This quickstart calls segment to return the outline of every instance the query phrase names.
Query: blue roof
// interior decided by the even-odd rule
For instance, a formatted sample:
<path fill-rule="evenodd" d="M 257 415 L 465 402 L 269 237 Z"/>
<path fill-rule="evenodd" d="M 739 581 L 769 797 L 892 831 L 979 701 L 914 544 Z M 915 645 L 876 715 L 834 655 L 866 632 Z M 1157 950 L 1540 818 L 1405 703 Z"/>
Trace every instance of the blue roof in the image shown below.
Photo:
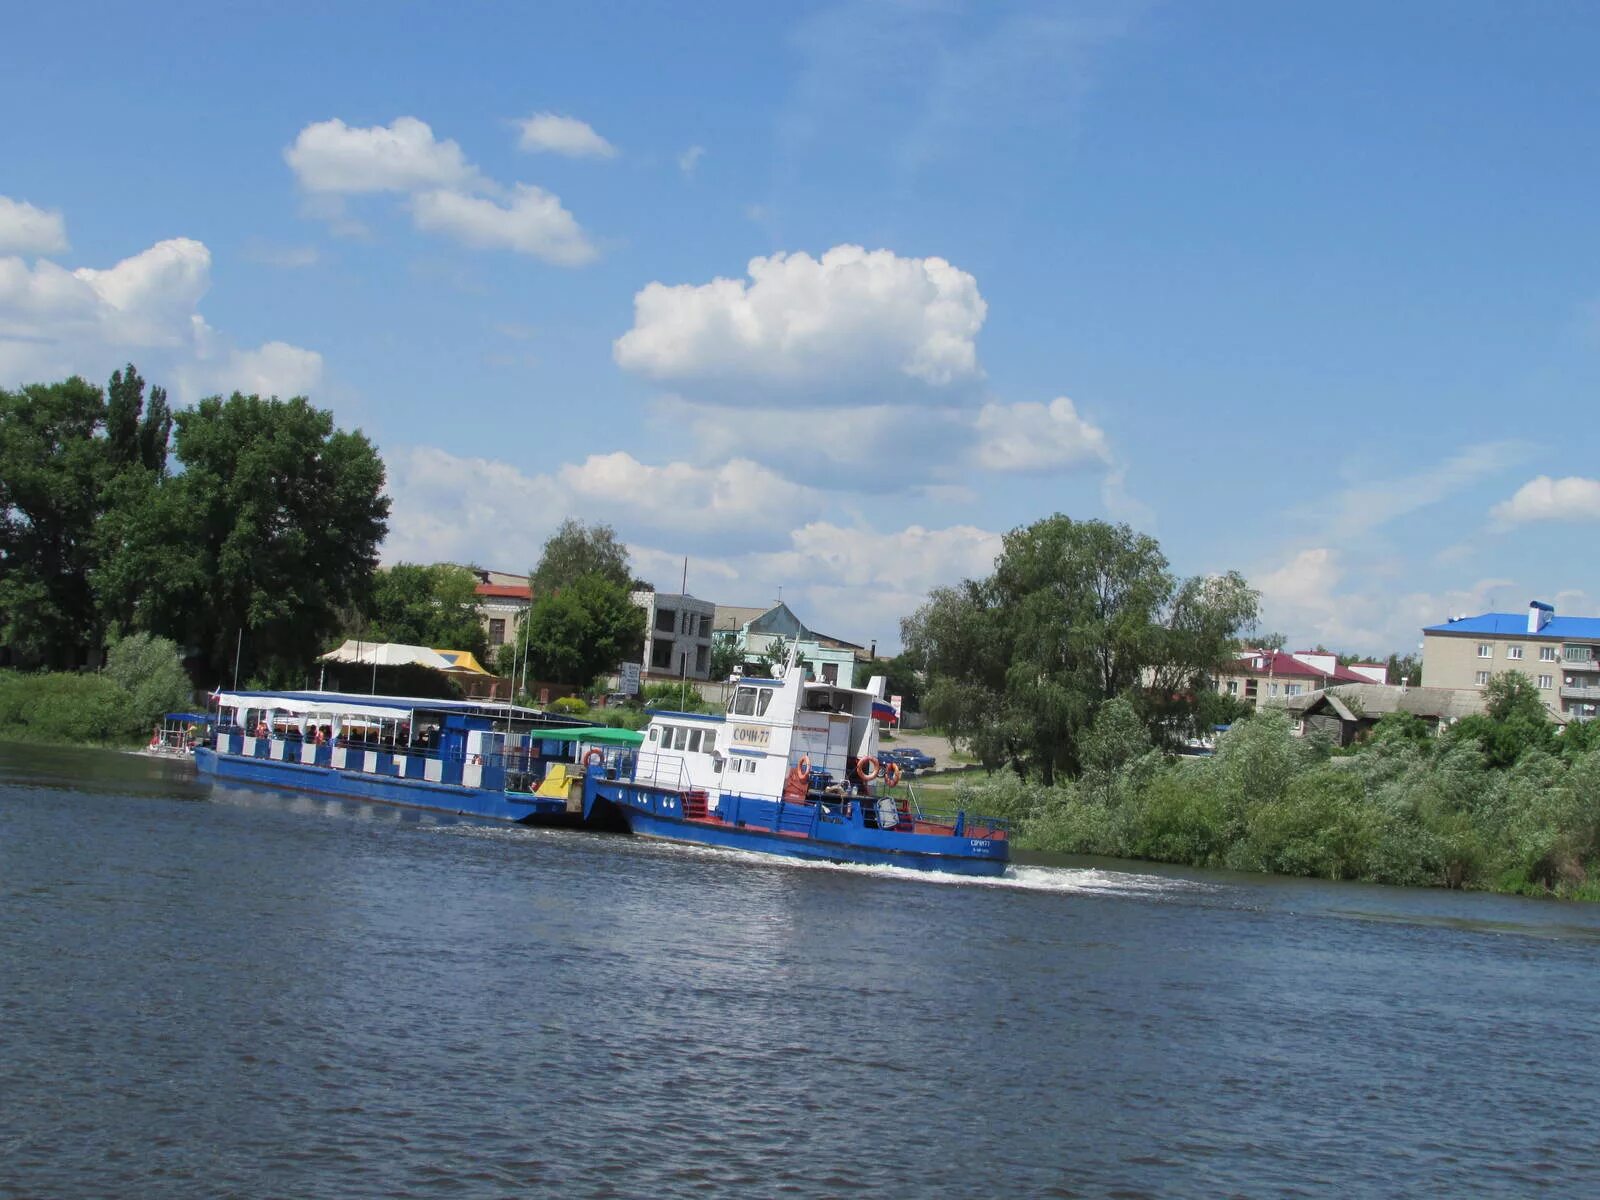
<path fill-rule="evenodd" d="M 1516 613 L 1487 613 L 1425 627 L 1424 632 L 1440 632 L 1563 639 L 1600 639 L 1600 618 L 1588 617 L 1552 617 L 1537 634 L 1528 633 L 1528 618 L 1526 612 Z"/>

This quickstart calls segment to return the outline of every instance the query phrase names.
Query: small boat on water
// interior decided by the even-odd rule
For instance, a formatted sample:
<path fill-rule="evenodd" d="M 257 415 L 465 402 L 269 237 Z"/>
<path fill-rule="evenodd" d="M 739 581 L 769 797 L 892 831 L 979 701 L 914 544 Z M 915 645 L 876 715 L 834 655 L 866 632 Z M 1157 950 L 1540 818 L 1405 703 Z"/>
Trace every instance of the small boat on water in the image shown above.
<path fill-rule="evenodd" d="M 803 668 L 791 663 L 780 679 L 742 679 L 721 715 L 656 712 L 637 751 L 592 747 L 585 752 L 582 813 L 587 823 L 616 823 L 641 836 L 823 861 L 997 876 L 1009 865 L 1009 833 L 1002 821 L 956 812 L 939 816 L 923 812 L 909 786 L 902 793 L 899 765 L 879 765 L 879 723 L 894 713 L 882 700 L 885 680 L 876 676 L 864 690 L 806 681 Z"/>
<path fill-rule="evenodd" d="M 218 778 L 510 821 L 577 820 L 579 805 L 564 780 L 586 746 L 640 743 L 641 734 L 584 726 L 581 722 L 518 706 L 475 701 L 323 692 L 229 691 L 213 696 L 218 709 L 214 737 L 194 753 L 198 769 Z"/>
<path fill-rule="evenodd" d="M 205 741 L 214 718 L 207 713 L 170 712 L 163 715 L 161 723 L 154 728 L 149 743 L 138 752 L 151 756 L 169 758 L 190 758 Z"/>

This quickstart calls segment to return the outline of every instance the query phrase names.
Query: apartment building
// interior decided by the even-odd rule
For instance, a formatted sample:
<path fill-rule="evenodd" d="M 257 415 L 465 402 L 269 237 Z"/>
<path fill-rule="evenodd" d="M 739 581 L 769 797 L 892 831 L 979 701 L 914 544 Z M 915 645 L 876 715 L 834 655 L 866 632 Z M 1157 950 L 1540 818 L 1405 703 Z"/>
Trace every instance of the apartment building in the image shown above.
<path fill-rule="evenodd" d="M 1340 666 L 1334 653 L 1322 651 L 1285 652 L 1253 649 L 1236 661 L 1220 669 L 1216 677 L 1217 691 L 1260 708 L 1264 702 L 1302 696 L 1341 684 L 1387 684 L 1387 667 L 1381 663 L 1361 663 Z"/>
<path fill-rule="evenodd" d="M 1533 600 L 1525 613 L 1492 613 L 1458 617 L 1423 629 L 1423 685 L 1431 687 L 1483 687 L 1493 675 L 1512 669 L 1521 672 L 1533 682 L 1551 713 L 1563 719 L 1588 720 L 1600 713 L 1600 618 L 1558 616 L 1551 605 Z"/>
<path fill-rule="evenodd" d="M 645 643 L 643 649 L 643 671 L 649 677 L 703 681 L 709 678 L 716 604 L 685 594 L 672 594 L 641 590 L 630 593 L 633 603 L 645 609 L 647 618 Z"/>

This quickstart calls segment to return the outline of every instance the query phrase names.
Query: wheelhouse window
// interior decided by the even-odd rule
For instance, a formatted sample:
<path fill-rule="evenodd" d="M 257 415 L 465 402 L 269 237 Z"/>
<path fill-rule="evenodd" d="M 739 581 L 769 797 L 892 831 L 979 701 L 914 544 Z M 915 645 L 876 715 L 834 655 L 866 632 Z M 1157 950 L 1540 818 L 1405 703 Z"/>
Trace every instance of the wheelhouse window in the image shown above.
<path fill-rule="evenodd" d="M 701 749 L 706 753 L 714 753 L 716 748 L 716 730 L 706 730 L 704 732 Z"/>
<path fill-rule="evenodd" d="M 751 716 L 756 714 L 757 689 L 753 687 L 741 687 L 736 690 L 730 710 L 735 716 Z"/>

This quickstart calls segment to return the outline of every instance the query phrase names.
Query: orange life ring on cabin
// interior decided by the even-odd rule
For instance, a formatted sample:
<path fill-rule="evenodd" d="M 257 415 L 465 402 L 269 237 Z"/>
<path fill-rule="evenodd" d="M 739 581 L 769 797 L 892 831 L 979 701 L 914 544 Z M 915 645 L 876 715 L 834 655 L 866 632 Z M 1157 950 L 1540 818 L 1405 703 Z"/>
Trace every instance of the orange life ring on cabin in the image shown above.
<path fill-rule="evenodd" d="M 795 771 L 797 776 L 809 779 L 811 771 L 811 763 L 808 755 L 802 754 L 795 767 Z"/>
<path fill-rule="evenodd" d="M 585 755 L 583 760 L 585 767 L 590 767 L 602 764 L 604 760 L 604 755 L 603 751 L 596 747 L 591 747 Z"/>
<path fill-rule="evenodd" d="M 894 762 L 888 762 L 883 769 L 884 780 L 887 786 L 891 788 L 898 786 L 902 773 L 899 764 Z"/>
<path fill-rule="evenodd" d="M 876 777 L 879 771 L 879 763 L 875 758 L 868 756 L 858 760 L 856 767 L 857 775 L 862 782 L 870 782 Z"/>

